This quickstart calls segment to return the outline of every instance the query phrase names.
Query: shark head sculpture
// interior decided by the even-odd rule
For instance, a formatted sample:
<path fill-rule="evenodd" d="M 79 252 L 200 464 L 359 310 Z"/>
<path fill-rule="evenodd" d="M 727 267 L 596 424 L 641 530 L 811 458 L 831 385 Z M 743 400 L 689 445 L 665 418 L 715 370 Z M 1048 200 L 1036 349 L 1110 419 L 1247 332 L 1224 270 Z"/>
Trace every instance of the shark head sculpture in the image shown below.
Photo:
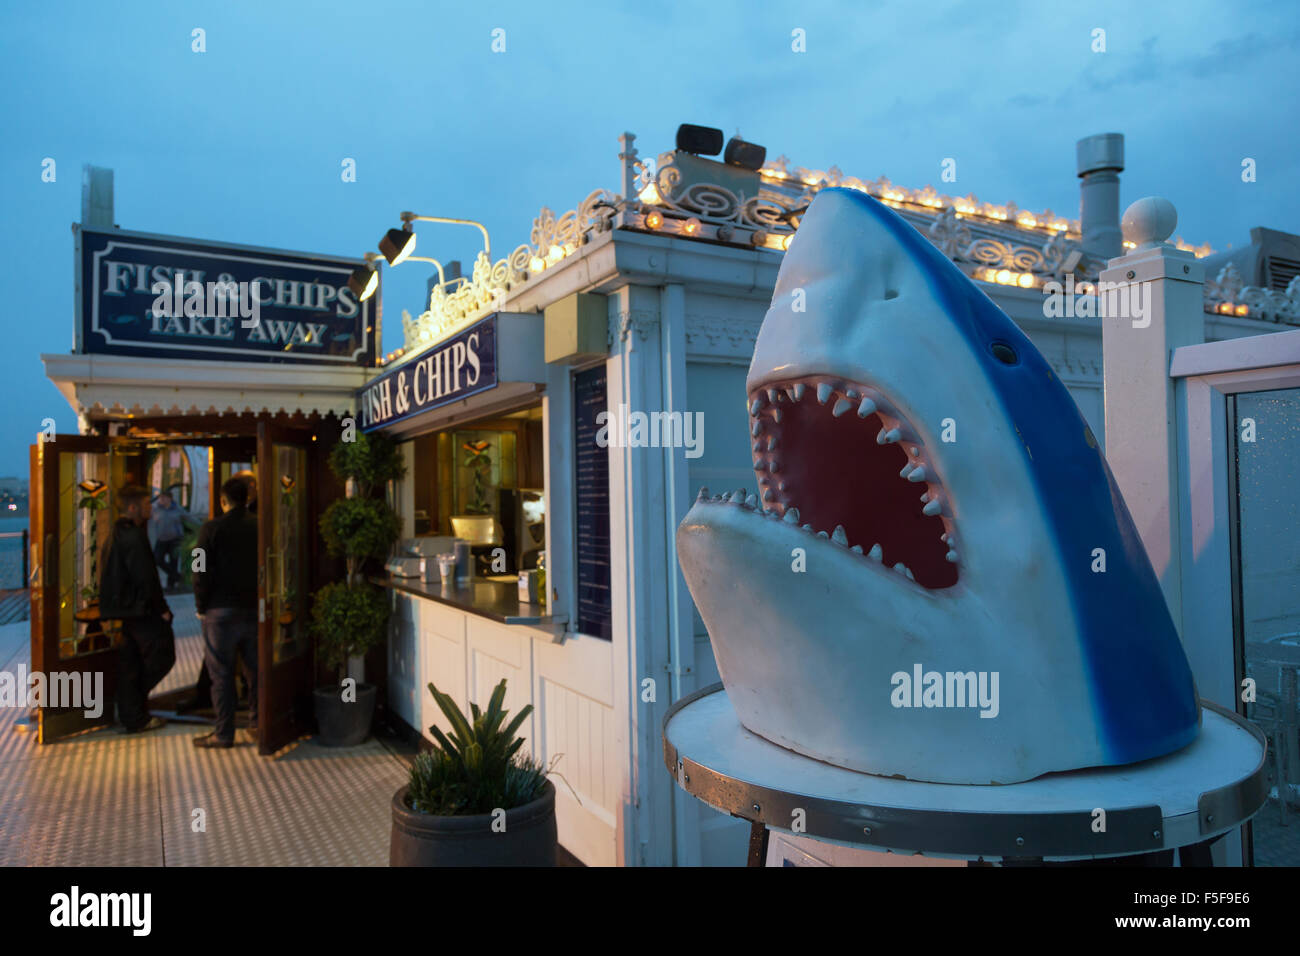
<path fill-rule="evenodd" d="M 935 247 L 892 211 L 859 191 L 824 188 L 813 201 L 784 260 L 746 380 L 758 490 L 710 498 L 703 490 L 676 533 L 681 568 L 708 631 L 727 693 L 744 727 L 796 752 L 858 771 L 940 783 L 1007 784 L 1055 771 L 1130 763 L 1166 754 L 1189 744 L 1199 732 L 1200 708 L 1193 678 L 1154 572 L 1095 438 L 1051 367 L 1014 323 Z"/>

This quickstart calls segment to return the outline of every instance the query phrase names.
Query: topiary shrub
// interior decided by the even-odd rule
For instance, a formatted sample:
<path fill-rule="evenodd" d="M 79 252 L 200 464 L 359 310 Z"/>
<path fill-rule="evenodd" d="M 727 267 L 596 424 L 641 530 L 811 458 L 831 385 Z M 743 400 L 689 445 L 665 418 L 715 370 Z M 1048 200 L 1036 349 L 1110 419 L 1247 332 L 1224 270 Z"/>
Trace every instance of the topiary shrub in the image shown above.
<path fill-rule="evenodd" d="M 389 609 L 388 594 L 381 589 L 365 583 L 350 585 L 345 582 L 334 582 L 318 590 L 313 604 L 311 627 L 318 639 L 318 645 L 326 665 L 339 671 L 341 683 L 346 674 L 347 661 L 351 656 L 362 655 L 385 640 Z"/>
<path fill-rule="evenodd" d="M 328 553 L 346 560 L 346 580 L 326 585 L 313 594 L 311 630 L 327 665 L 339 669 L 341 683 L 349 657 L 361 655 L 384 640 L 390 608 L 387 593 L 365 582 L 362 571 L 367 558 L 383 558 L 400 535 L 399 518 L 384 499 L 372 497 L 372 492 L 385 482 L 405 476 L 405 464 L 396 443 L 384 436 L 360 434 L 352 441 L 340 441 L 330 453 L 329 467 L 341 481 L 352 481 L 351 496 L 334 501 L 321 515 L 319 525 Z"/>
<path fill-rule="evenodd" d="M 349 583 L 355 583 L 362 563 L 366 557 L 385 557 L 390 547 L 400 534 L 398 518 L 385 501 L 373 498 L 354 497 L 336 500 L 327 507 L 320 520 L 320 527 L 327 549 L 331 555 L 345 557 L 348 566 L 347 577 Z"/>

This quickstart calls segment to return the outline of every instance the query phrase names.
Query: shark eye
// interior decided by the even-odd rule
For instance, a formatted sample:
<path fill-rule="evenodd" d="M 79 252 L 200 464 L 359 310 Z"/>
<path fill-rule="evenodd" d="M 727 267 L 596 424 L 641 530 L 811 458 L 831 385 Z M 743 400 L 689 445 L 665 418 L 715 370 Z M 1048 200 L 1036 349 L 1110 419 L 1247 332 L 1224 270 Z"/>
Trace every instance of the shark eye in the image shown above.
<path fill-rule="evenodd" d="M 1009 365 L 1014 365 L 1017 361 L 1017 355 L 1014 349 L 1005 343 L 1001 342 L 994 342 L 991 347 L 994 357 L 1003 363 Z"/>

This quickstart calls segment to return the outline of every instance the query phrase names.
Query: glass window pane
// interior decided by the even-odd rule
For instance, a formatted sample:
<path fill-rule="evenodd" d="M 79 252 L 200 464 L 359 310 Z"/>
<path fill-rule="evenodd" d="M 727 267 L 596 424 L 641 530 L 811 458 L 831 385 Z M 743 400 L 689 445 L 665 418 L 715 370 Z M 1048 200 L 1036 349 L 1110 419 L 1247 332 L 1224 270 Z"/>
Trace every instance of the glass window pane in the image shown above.
<path fill-rule="evenodd" d="M 1270 800 L 1253 821 L 1255 865 L 1300 865 L 1300 702 L 1297 698 L 1297 675 L 1300 670 L 1300 504 L 1295 493 L 1294 478 L 1300 474 L 1300 388 L 1238 394 L 1233 404 L 1230 462 L 1235 463 L 1235 498 L 1238 541 L 1237 649 L 1245 666 L 1245 676 L 1254 682 L 1254 701 L 1246 700 L 1246 713 L 1268 737 Z"/>

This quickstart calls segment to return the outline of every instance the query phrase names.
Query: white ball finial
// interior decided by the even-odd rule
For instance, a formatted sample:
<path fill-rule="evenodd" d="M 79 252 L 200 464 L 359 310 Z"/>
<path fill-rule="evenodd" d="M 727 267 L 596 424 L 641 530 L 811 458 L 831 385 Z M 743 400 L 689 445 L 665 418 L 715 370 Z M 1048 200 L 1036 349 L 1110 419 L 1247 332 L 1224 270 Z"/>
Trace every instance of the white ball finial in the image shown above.
<path fill-rule="evenodd" d="M 1178 219 L 1175 207 L 1169 200 L 1159 197 L 1145 197 L 1134 202 L 1126 210 L 1122 218 L 1121 226 L 1124 239 L 1135 243 L 1138 249 L 1154 248 L 1163 245 L 1174 232 Z"/>

